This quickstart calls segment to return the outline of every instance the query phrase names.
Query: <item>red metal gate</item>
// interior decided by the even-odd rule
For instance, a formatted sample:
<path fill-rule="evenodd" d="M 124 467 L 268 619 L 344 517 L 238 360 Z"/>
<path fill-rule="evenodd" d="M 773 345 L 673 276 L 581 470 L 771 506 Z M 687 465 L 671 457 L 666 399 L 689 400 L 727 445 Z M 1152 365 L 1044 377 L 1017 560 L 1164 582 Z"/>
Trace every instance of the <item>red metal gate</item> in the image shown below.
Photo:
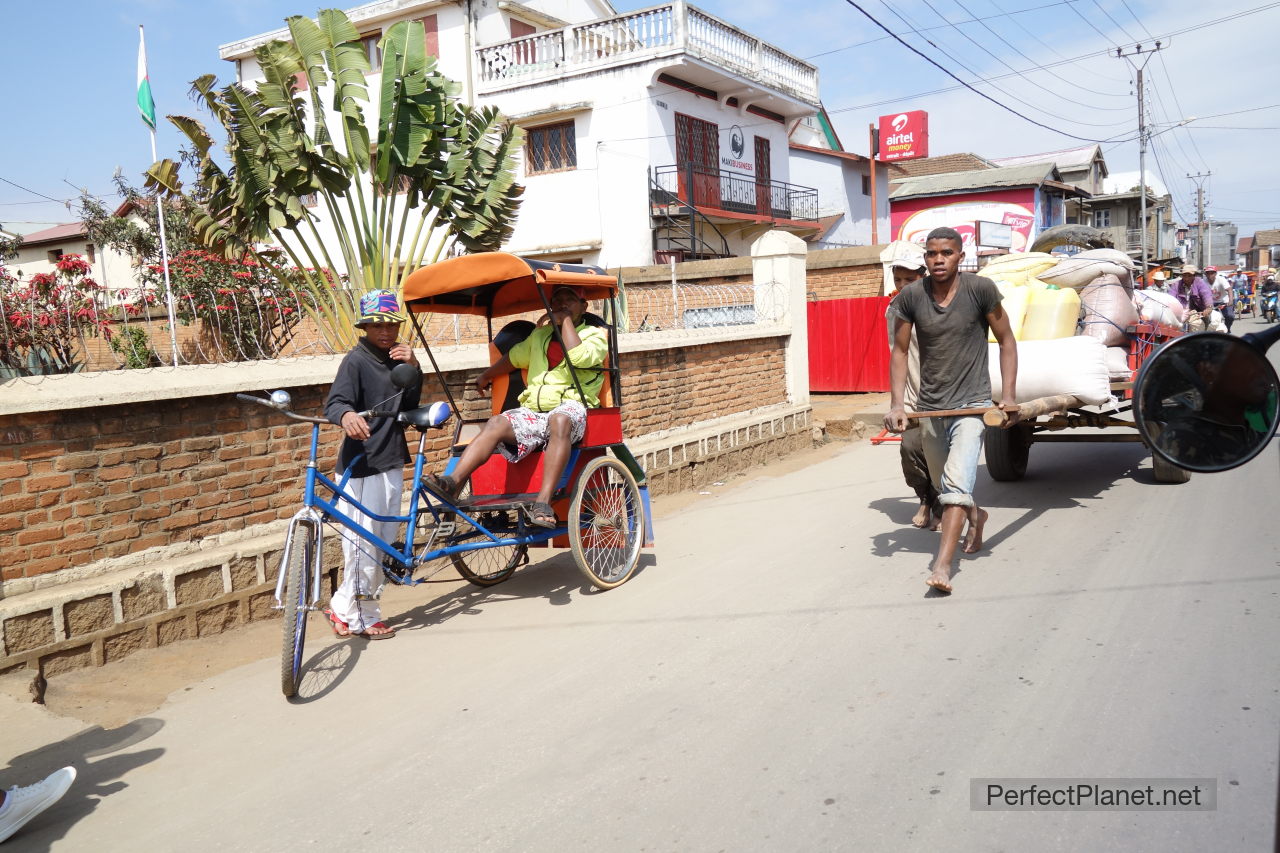
<path fill-rule="evenodd" d="M 870 297 L 807 302 L 810 391 L 844 392 L 889 391 L 889 343 L 885 312 L 892 297 Z"/>

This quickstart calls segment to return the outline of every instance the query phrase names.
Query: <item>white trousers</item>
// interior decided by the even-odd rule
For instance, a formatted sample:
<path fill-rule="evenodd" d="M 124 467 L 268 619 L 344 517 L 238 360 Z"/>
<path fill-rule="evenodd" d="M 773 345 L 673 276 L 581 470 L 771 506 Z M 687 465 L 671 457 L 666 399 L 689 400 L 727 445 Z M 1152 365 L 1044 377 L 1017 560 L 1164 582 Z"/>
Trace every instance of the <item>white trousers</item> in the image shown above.
<path fill-rule="evenodd" d="M 382 568 L 383 553 L 344 527 L 339 525 L 345 562 L 343 582 L 331 599 L 330 607 L 334 614 L 349 625 L 352 632 L 363 632 L 381 620 L 379 599 L 384 583 Z M 354 478 L 348 482 L 347 493 L 371 512 L 386 516 L 399 514 L 404 484 L 404 471 L 399 468 L 364 478 Z M 344 499 L 338 503 L 338 509 L 354 521 L 390 544 L 396 541 L 399 523 L 375 521 Z"/>

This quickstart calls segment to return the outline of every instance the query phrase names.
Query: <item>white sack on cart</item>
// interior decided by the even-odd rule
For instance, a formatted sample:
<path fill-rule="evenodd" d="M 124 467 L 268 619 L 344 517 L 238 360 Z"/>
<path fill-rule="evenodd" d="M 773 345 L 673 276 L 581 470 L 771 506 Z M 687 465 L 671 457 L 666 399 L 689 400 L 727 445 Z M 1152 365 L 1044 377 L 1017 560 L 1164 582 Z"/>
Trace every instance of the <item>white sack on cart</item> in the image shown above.
<path fill-rule="evenodd" d="M 1128 381 L 1131 377 L 1132 371 L 1129 366 L 1128 361 L 1130 350 L 1128 346 L 1112 346 L 1106 348 L 1106 358 L 1109 375 L 1113 381 Z"/>
<path fill-rule="evenodd" d="M 1110 259 L 1081 257 L 1077 256 L 1060 260 L 1054 267 L 1037 275 L 1038 279 L 1046 283 L 1068 288 L 1079 289 L 1087 285 L 1099 276 L 1106 274 L 1114 275 L 1121 280 L 1130 275 L 1130 269 Z"/>
<path fill-rule="evenodd" d="M 1185 309 L 1175 296 L 1161 291 L 1149 289 L 1134 291 L 1134 303 L 1139 312 L 1141 319 L 1145 322 L 1174 327 L 1181 327 L 1184 319 Z"/>
<path fill-rule="evenodd" d="M 1082 335 L 1098 338 L 1106 347 L 1124 346 L 1128 340 L 1127 328 L 1138 322 L 1139 316 L 1131 295 L 1116 276 L 1108 274 L 1100 276 L 1081 290 L 1082 316 Z"/>
<path fill-rule="evenodd" d="M 1016 380 L 1017 402 L 1024 402 L 1042 397 L 1066 394 L 1077 396 L 1085 405 L 1115 405 L 1110 389 L 1110 377 L 1106 356 L 1106 347 L 1095 337 L 1075 336 L 1041 341 L 1018 342 L 1018 368 Z M 992 387 L 992 400 L 999 400 L 1001 387 L 998 344 L 989 344 L 989 371 Z"/>

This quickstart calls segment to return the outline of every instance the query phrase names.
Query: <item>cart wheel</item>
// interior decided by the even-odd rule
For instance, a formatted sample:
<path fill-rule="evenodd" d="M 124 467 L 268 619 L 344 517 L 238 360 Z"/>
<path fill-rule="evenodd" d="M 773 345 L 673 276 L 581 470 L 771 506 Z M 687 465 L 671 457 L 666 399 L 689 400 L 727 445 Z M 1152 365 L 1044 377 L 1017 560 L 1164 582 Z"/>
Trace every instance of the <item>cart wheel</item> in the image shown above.
<path fill-rule="evenodd" d="M 450 559 L 458 573 L 470 583 L 483 587 L 490 587 L 509 579 L 517 567 L 526 562 L 527 545 L 520 545 L 477 549 L 451 555 Z M 451 544 L 478 543 L 488 539 L 474 530 L 451 542 Z"/>
<path fill-rule="evenodd" d="M 471 583 L 483 587 L 494 586 L 510 578 L 517 567 L 527 562 L 527 545 L 483 548 L 450 555 L 450 561 L 459 575 Z M 464 520 L 458 522 L 458 531 L 447 541 L 450 546 L 488 541 L 487 537 Z M 507 524 L 497 524 L 490 520 L 486 525 L 492 532 L 499 533 L 503 532 L 514 533 L 514 529 L 507 530 Z M 459 499 L 464 500 L 472 494 L 469 481 L 459 493 Z M 454 521 L 454 513 L 444 513 L 441 520 Z"/>
<path fill-rule="evenodd" d="M 572 554 L 577 564 L 591 582 L 600 589 L 610 589 L 626 581 L 638 564 L 646 523 L 640 490 L 627 467 L 618 460 L 606 455 L 590 461 L 581 473 L 570 505 L 568 522 Z"/>
<path fill-rule="evenodd" d="M 1153 451 L 1152 456 L 1153 472 L 1155 480 L 1160 483 L 1171 484 L 1180 484 L 1188 482 L 1192 473 L 1165 460 Z"/>
<path fill-rule="evenodd" d="M 1024 476 L 1027 468 L 1031 443 L 1031 426 L 1019 424 L 1008 429 L 986 426 L 984 439 L 986 464 L 989 475 L 996 481 L 1009 482 L 1021 480 Z"/>
<path fill-rule="evenodd" d="M 310 573 L 314 560 L 316 541 L 315 531 L 308 525 L 300 524 L 295 528 L 293 539 L 285 557 L 286 563 L 286 581 L 282 599 L 284 620 L 281 665 L 281 686 L 284 697 L 291 697 L 295 695 L 299 684 L 308 613 L 307 601 L 310 584 Z"/>

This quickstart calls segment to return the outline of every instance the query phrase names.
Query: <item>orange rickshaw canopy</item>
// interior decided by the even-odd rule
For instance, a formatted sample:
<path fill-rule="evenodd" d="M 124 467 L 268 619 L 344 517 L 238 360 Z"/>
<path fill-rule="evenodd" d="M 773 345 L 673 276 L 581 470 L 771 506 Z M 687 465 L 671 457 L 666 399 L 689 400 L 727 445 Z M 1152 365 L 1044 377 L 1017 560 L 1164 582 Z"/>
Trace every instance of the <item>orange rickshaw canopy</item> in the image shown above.
<path fill-rule="evenodd" d="M 568 285 L 580 289 L 585 300 L 609 299 L 617 292 L 617 279 L 599 267 L 525 259 L 509 253 L 493 252 L 462 256 L 423 267 L 408 275 L 403 282 L 403 298 L 405 306 L 414 313 L 472 314 L 492 318 L 544 310 L 540 287 L 548 300 L 557 286 Z"/>

